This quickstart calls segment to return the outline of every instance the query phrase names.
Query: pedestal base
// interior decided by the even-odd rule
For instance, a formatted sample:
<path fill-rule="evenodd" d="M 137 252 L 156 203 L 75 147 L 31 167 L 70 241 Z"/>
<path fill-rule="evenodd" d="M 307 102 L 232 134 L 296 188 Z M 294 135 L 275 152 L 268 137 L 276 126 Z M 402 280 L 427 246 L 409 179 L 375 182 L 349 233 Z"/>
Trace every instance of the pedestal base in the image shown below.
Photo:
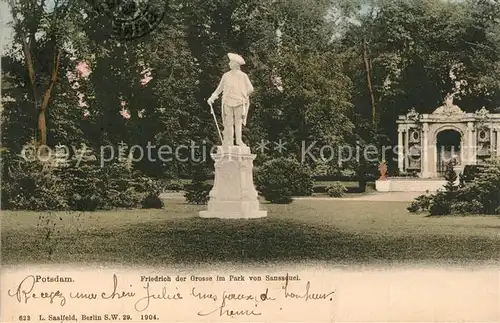
<path fill-rule="evenodd" d="M 422 193 L 427 191 L 431 192 L 435 192 L 439 190 L 444 190 L 444 186 L 446 183 L 446 181 L 442 179 L 434 179 L 412 178 L 405 177 L 403 178 L 392 177 L 387 180 L 383 181 L 376 180 L 376 190 L 379 192 L 422 192 Z"/>
<path fill-rule="evenodd" d="M 259 211 L 254 211 L 247 213 L 243 213 L 240 208 L 240 210 L 232 212 L 214 211 L 200 211 L 198 215 L 202 218 L 209 218 L 230 219 L 254 219 L 267 217 L 267 211 L 257 210 Z"/>
<path fill-rule="evenodd" d="M 428 171 L 423 171 L 422 173 L 421 171 L 420 178 L 432 178 L 432 174 Z"/>
<path fill-rule="evenodd" d="M 376 190 L 380 192 L 389 192 L 391 189 L 390 181 L 388 180 L 376 180 Z"/>
<path fill-rule="evenodd" d="M 210 193 L 210 198 L 208 204 L 208 209 L 199 213 L 199 217 L 206 218 L 237 219 L 252 219 L 266 217 L 267 211 L 260 210 L 260 205 L 258 199 L 258 195 L 253 183 L 253 161 L 257 155 L 251 154 L 249 147 L 231 146 L 219 146 L 216 154 L 212 155 L 215 161 L 215 176 L 214 185 Z"/>

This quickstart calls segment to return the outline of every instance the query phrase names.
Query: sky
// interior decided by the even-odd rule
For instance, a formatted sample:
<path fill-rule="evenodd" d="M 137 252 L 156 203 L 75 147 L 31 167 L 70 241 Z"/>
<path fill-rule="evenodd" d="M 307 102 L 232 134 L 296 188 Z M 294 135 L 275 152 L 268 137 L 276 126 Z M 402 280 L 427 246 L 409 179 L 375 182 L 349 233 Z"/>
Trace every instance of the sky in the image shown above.
<path fill-rule="evenodd" d="M 11 40 L 12 29 L 6 25 L 11 21 L 10 9 L 8 5 L 5 1 L 0 0 L 0 41 L 2 52 L 8 42 L 9 44 Z"/>

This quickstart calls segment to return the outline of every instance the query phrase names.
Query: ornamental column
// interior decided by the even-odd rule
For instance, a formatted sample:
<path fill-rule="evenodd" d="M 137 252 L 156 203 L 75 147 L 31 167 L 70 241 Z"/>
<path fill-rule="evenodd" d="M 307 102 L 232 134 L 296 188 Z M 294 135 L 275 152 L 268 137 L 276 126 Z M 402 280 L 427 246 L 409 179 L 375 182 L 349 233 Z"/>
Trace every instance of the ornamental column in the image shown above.
<path fill-rule="evenodd" d="M 475 157 L 476 151 L 476 145 L 477 147 L 476 139 L 478 138 L 474 138 L 474 126 L 473 122 L 468 122 L 467 126 L 468 140 L 468 163 L 472 165 L 476 164 L 476 155 Z"/>
<path fill-rule="evenodd" d="M 405 170 L 407 170 L 409 166 L 409 128 L 410 128 L 408 124 L 405 129 L 405 138 L 404 153 L 405 159 L 404 157 Z"/>
<path fill-rule="evenodd" d="M 422 154 L 421 158 L 422 172 L 421 177 L 425 178 L 429 177 L 429 162 L 428 155 L 429 155 L 428 148 L 428 134 L 429 128 L 428 123 L 424 123 L 422 129 Z"/>
<path fill-rule="evenodd" d="M 500 157 L 500 128 L 496 128 L 495 131 L 496 129 L 496 156 L 499 157 Z"/>
<path fill-rule="evenodd" d="M 490 147 L 488 152 L 490 153 L 490 157 L 495 157 L 496 146 L 494 146 L 497 142 L 495 137 L 494 128 L 493 130 L 493 125 L 489 125 L 490 129 Z"/>
<path fill-rule="evenodd" d="M 403 141 L 403 131 L 402 126 L 399 126 L 398 129 L 398 169 L 400 172 L 404 170 L 404 160 Z"/>

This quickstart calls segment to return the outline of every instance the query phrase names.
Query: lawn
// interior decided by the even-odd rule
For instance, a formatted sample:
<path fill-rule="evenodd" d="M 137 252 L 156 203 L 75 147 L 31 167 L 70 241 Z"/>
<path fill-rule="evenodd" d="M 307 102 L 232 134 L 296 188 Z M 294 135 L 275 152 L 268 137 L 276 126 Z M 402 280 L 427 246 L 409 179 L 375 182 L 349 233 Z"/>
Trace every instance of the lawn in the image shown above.
<path fill-rule="evenodd" d="M 228 263 L 263 263 L 323 261 L 339 264 L 350 264 L 441 263 L 462 264 L 496 262 L 500 260 L 500 218 L 492 216 L 476 217 L 427 217 L 423 215 L 409 214 L 406 209 L 408 202 L 389 202 L 333 200 L 297 200 L 289 205 L 262 204 L 270 212 L 267 218 L 256 220 L 210 220 L 198 218 L 196 213 L 206 207 L 188 205 L 181 199 L 167 199 L 165 210 L 123 210 L 87 213 L 72 213 L 2 212 L 2 264 L 61 263 L 82 263 L 154 265 Z"/>

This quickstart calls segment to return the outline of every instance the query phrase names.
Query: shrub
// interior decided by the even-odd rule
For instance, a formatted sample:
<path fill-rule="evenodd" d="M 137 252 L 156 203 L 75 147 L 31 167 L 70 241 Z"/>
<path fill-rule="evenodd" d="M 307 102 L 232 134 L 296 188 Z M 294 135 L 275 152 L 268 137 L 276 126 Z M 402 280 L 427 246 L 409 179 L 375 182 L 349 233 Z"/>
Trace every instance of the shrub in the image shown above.
<path fill-rule="evenodd" d="M 456 202 L 458 196 L 457 192 L 459 188 L 456 183 L 457 175 L 454 169 L 454 164 L 451 160 L 446 166 L 445 175 L 446 182 L 445 187 L 445 191 L 441 191 L 435 194 L 430 204 L 429 211 L 431 215 L 449 215 L 452 211 L 452 204 Z"/>
<path fill-rule="evenodd" d="M 310 170 L 307 166 L 301 164 L 297 161 L 291 161 L 288 165 L 284 164 L 283 172 L 290 176 L 291 183 L 290 189 L 292 196 L 311 196 L 313 193 L 314 179 Z"/>
<path fill-rule="evenodd" d="M 454 197 L 452 193 L 455 193 L 458 189 L 459 188 L 456 183 L 457 177 L 456 171 L 454 169 L 454 163 L 451 162 L 447 164 L 445 172 L 445 179 L 447 182 L 445 185 L 445 191 L 449 193 L 451 199 Z"/>
<path fill-rule="evenodd" d="M 189 204 L 206 204 L 209 200 L 209 194 L 213 186 L 204 181 L 198 180 L 194 180 L 189 184 L 185 185 L 186 189 L 184 196 Z"/>
<path fill-rule="evenodd" d="M 292 202 L 292 196 L 308 196 L 312 195 L 314 182 L 311 172 L 308 167 L 302 165 L 296 160 L 289 158 L 280 158 L 266 161 L 256 173 L 255 180 L 257 189 L 269 202 L 283 204 Z"/>
<path fill-rule="evenodd" d="M 447 215 L 451 213 L 451 207 L 453 202 L 449 198 L 448 192 L 444 191 L 438 191 L 432 198 L 432 200 L 429 207 L 429 211 L 431 215 L 439 216 L 443 215 Z"/>
<path fill-rule="evenodd" d="M 139 183 L 138 190 L 143 194 L 143 198 L 141 202 L 142 208 L 147 209 L 160 209 L 164 207 L 164 203 L 160 196 L 160 195 L 163 190 L 163 186 L 160 181 L 154 180 L 147 177 L 141 177 Z"/>
<path fill-rule="evenodd" d="M 480 165 L 466 165 L 464 168 L 463 172 L 460 176 L 460 186 L 462 187 L 469 183 L 470 183 L 479 175 L 483 172 L 485 167 Z"/>
<path fill-rule="evenodd" d="M 318 163 L 314 169 L 313 171 L 313 175 L 314 177 L 321 176 L 328 176 L 330 168 L 330 164 L 329 166 L 327 163 Z"/>
<path fill-rule="evenodd" d="M 65 169 L 65 173 L 61 174 L 69 181 L 68 196 L 68 202 L 69 206 L 72 210 L 85 211 L 95 211 L 103 204 L 103 195 L 101 189 L 101 183 L 100 170 L 97 164 L 91 163 L 76 164 L 77 162 L 75 161 L 71 163 L 69 168 Z"/>
<path fill-rule="evenodd" d="M 291 192 L 289 188 L 287 188 L 285 183 L 280 184 L 279 179 L 274 184 L 271 179 L 266 185 L 266 188 L 261 191 L 262 194 L 266 200 L 272 203 L 277 204 L 288 204 L 293 201 Z"/>
<path fill-rule="evenodd" d="M 98 209 L 102 202 L 102 200 L 97 194 L 93 194 L 89 196 L 83 196 L 78 193 L 74 193 L 68 198 L 68 203 L 71 210 L 86 211 L 94 211 Z"/>
<path fill-rule="evenodd" d="M 456 174 L 453 170 L 451 164 L 448 165 L 445 175 L 447 182 L 445 186 L 445 191 L 441 191 L 433 195 L 429 196 L 429 201 L 417 198 L 408 209 L 411 212 L 425 211 L 425 206 L 429 205 L 428 209 L 431 215 L 464 214 L 500 214 L 500 159 L 489 160 L 488 165 L 476 168 L 481 170 L 475 173 L 471 182 L 463 181 L 461 186 L 456 186 Z"/>
<path fill-rule="evenodd" d="M 452 204 L 451 207 L 451 213 L 454 214 L 479 214 L 483 213 L 483 206 L 479 201 L 475 200 L 470 200 L 472 201 L 458 201 Z"/>
<path fill-rule="evenodd" d="M 476 200 L 483 205 L 483 212 L 490 214 L 499 214 L 498 209 L 500 206 L 500 160 L 496 159 L 489 162 L 480 174 L 470 183 L 465 185 L 462 190 L 462 200 Z"/>
<path fill-rule="evenodd" d="M 409 212 L 414 213 L 421 212 L 425 212 L 429 210 L 430 204 L 432 200 L 432 196 L 427 194 L 425 194 L 417 197 L 411 204 L 407 209 Z"/>
<path fill-rule="evenodd" d="M 335 182 L 334 182 L 328 186 L 326 191 L 329 196 L 332 197 L 342 197 L 347 191 L 347 189 L 341 182 L 337 181 Z"/>
<path fill-rule="evenodd" d="M 163 202 L 159 197 L 162 189 L 159 181 L 155 181 L 149 178 L 136 171 L 133 171 L 124 164 L 120 163 L 110 163 L 101 168 L 97 163 L 89 162 L 78 165 L 74 165 L 66 170 L 66 177 L 71 183 L 70 190 L 69 202 L 71 209 L 83 211 L 93 211 L 97 209 L 127 208 L 152 207 L 163 208 Z"/>
<path fill-rule="evenodd" d="M 2 155 L 2 167 L 3 183 L 1 196 L 3 209 L 31 210 L 39 211 L 50 210 L 64 210 L 93 211 L 99 209 L 108 209 L 116 207 L 134 208 L 139 207 L 152 206 L 157 207 L 163 203 L 159 198 L 161 188 L 157 183 L 130 170 L 124 165 L 117 163 L 108 164 L 102 168 L 97 164 L 96 160 L 69 161 L 69 166 L 55 167 L 53 161 L 43 162 L 29 162 L 16 155 Z"/>
<path fill-rule="evenodd" d="M 316 193 L 327 193 L 327 190 L 328 186 L 326 185 L 315 185 L 313 188 L 313 192 Z"/>
<path fill-rule="evenodd" d="M 184 190 L 184 183 L 180 180 L 173 180 L 169 182 L 166 185 L 165 189 L 171 191 L 176 191 L 176 192 Z"/>
<path fill-rule="evenodd" d="M 141 178 L 129 168 L 125 163 L 113 162 L 107 164 L 100 169 L 100 177 L 102 180 L 100 184 L 103 199 L 102 208 L 108 209 L 117 208 L 136 208 L 141 207 L 141 203 L 145 197 L 141 189 Z"/>
<path fill-rule="evenodd" d="M 55 168 L 52 166 L 51 161 L 44 162 L 36 161 L 27 161 L 20 156 L 4 152 L 2 158 L 2 190 L 1 194 L 2 202 L 2 209 L 27 210 L 37 211 L 50 210 L 64 210 L 68 208 L 66 182 L 60 179 Z"/>
<path fill-rule="evenodd" d="M 204 169 L 198 167 L 193 173 L 193 178 L 190 184 L 185 185 L 185 192 L 184 196 L 187 202 L 191 204 L 206 204 L 209 200 L 209 194 L 213 186 L 207 183 L 206 182 L 206 174 Z"/>
<path fill-rule="evenodd" d="M 142 208 L 147 209 L 162 209 L 164 206 L 164 202 L 159 196 L 149 195 L 142 201 Z"/>

